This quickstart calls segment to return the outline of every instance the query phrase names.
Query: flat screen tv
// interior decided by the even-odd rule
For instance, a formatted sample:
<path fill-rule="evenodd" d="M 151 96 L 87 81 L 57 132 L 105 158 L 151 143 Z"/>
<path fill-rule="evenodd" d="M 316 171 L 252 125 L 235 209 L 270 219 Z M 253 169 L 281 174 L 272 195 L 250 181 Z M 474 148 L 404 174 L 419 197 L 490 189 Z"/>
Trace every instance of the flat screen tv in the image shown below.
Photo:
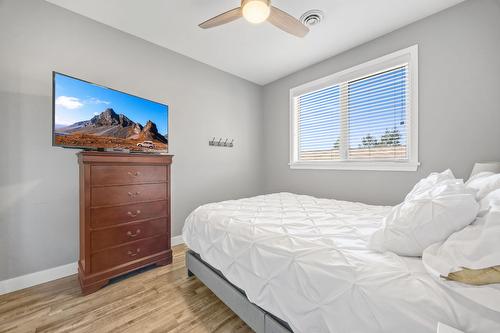
<path fill-rule="evenodd" d="M 103 149 L 121 149 L 133 152 L 168 152 L 168 106 L 142 98 L 54 72 L 53 77 L 53 145 L 62 147 L 90 149 L 96 150 Z"/>

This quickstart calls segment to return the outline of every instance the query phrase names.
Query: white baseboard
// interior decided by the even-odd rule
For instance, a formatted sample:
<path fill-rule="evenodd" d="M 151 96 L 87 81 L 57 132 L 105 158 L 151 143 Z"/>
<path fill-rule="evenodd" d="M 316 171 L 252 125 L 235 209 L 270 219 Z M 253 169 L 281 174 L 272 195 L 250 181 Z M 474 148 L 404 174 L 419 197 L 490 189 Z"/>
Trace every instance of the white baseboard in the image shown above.
<path fill-rule="evenodd" d="M 174 246 L 179 245 L 184 243 L 184 241 L 182 237 L 182 235 L 178 235 L 180 236 L 175 236 L 171 238 L 171 246 Z"/>
<path fill-rule="evenodd" d="M 1 281 L 0 282 L 0 295 L 31 287 L 37 285 L 55 280 L 72 275 L 77 273 L 78 267 L 77 262 L 72 263 L 52 268 L 32 273 Z M 171 238 L 171 245 L 174 246 L 184 243 L 182 236 L 176 236 Z"/>
<path fill-rule="evenodd" d="M 77 273 L 77 262 L 68 264 L 48 269 L 42 271 L 36 272 L 13 278 L 6 280 L 0 281 L 0 295 L 23 289 L 51 281 L 68 276 L 72 275 Z"/>

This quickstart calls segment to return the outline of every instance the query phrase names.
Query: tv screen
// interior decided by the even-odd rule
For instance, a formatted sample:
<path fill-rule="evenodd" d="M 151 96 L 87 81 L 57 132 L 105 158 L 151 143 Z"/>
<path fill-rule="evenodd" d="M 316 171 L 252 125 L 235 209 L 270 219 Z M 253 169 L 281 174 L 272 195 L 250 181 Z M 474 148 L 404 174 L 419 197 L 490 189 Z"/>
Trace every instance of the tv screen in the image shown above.
<path fill-rule="evenodd" d="M 168 152 L 168 106 L 81 80 L 69 76 L 54 72 L 53 77 L 53 145 L 62 147 L 96 149 L 127 149 L 131 151 L 158 152 Z"/>

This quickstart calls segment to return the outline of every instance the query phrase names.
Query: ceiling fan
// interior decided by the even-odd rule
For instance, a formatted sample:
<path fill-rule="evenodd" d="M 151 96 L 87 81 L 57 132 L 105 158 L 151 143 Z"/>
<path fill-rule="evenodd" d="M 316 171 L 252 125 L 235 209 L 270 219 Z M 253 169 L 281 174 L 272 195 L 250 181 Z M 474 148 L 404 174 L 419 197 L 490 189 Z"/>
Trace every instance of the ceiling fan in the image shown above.
<path fill-rule="evenodd" d="M 294 17 L 283 11 L 271 5 L 271 0 L 241 0 L 241 6 L 223 13 L 208 20 L 200 24 L 199 27 L 206 29 L 222 25 L 243 17 L 248 21 L 255 24 L 261 23 L 267 20 L 276 27 L 286 32 L 298 37 L 302 37 L 306 36 L 310 29 L 307 27 Z"/>

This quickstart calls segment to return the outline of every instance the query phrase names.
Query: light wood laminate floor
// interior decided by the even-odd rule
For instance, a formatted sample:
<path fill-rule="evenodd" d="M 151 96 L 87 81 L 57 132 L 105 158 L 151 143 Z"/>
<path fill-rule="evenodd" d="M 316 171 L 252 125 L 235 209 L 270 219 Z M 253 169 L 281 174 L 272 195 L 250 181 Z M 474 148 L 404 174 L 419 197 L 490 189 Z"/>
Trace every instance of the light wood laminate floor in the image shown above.
<path fill-rule="evenodd" d="M 172 265 L 152 269 L 116 282 L 88 296 L 81 295 L 76 275 L 12 293 L 0 296 L 0 332 L 125 332 L 253 332 L 206 287 L 195 277 L 188 278 L 184 262 L 186 246 L 180 245 L 173 248 L 174 256 Z"/>

